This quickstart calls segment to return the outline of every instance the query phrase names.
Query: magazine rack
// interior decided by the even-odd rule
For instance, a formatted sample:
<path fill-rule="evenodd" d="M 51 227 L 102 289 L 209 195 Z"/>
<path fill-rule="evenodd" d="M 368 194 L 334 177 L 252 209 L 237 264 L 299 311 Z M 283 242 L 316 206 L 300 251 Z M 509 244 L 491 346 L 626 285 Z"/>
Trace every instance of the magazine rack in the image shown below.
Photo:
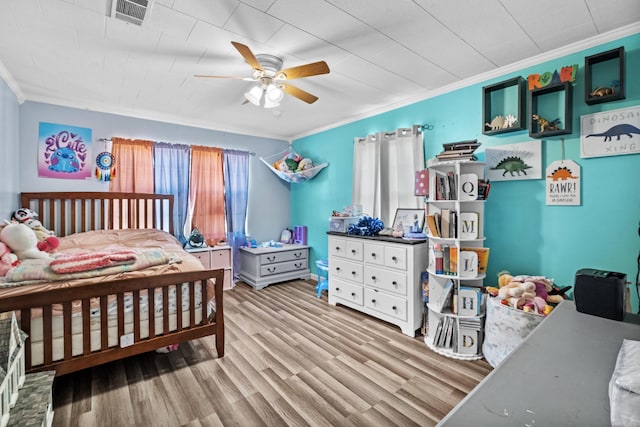
<path fill-rule="evenodd" d="M 280 178 L 285 181 L 291 183 L 298 183 L 307 181 L 312 179 L 324 168 L 329 165 L 326 163 L 316 164 L 311 168 L 295 172 L 287 172 L 277 169 L 273 166 L 276 161 L 286 159 L 290 154 L 297 155 L 290 146 L 288 149 L 268 157 L 260 157 L 261 161 Z"/>

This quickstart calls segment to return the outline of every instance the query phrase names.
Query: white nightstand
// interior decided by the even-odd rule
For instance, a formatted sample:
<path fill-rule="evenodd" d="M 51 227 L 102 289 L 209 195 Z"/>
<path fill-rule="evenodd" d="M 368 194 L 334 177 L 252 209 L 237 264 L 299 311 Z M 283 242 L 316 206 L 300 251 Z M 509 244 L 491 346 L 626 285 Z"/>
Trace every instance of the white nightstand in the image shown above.
<path fill-rule="evenodd" d="M 219 269 L 221 268 L 225 270 L 224 279 L 224 290 L 234 288 L 232 265 L 233 266 L 232 250 L 230 246 L 226 245 L 222 245 L 220 246 L 198 248 L 185 248 L 185 250 L 193 255 L 200 260 L 205 269 Z"/>

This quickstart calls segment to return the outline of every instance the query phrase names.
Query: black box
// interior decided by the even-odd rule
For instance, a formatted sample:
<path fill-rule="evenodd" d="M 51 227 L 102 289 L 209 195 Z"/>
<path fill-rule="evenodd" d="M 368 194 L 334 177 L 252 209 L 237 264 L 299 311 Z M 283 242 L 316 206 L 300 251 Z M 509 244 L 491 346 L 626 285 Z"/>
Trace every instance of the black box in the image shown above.
<path fill-rule="evenodd" d="M 585 268 L 577 271 L 575 277 L 574 296 L 576 309 L 580 312 L 614 320 L 624 320 L 626 293 L 625 288 L 626 278 L 626 274 Z"/>

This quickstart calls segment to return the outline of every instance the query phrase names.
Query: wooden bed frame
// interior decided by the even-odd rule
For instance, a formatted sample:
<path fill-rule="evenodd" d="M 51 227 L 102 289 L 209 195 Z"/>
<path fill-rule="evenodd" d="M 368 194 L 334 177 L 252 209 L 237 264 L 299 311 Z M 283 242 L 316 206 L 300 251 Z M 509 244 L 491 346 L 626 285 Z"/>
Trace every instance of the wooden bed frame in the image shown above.
<path fill-rule="evenodd" d="M 25 348 L 25 370 L 29 372 L 55 369 L 57 376 L 185 341 L 215 334 L 218 358 L 224 356 L 223 282 L 224 269 L 193 272 L 175 273 L 137 279 L 124 279 L 57 289 L 47 289 L 26 295 L 0 296 L 0 313 L 16 311 L 20 313 L 20 327 L 26 334 L 30 334 L 32 309 L 42 310 L 43 332 L 44 363 L 32 367 L 31 346 L 28 337 Z M 45 227 L 52 230 L 60 237 L 83 231 L 134 228 L 157 228 L 173 233 L 172 213 L 173 209 L 173 195 L 166 195 L 99 192 L 55 192 L 51 193 L 21 193 L 21 207 L 27 207 L 39 213 L 39 218 Z M 91 351 L 90 333 L 83 333 L 82 355 L 73 356 L 71 339 L 72 323 L 71 310 L 72 302 L 81 301 L 82 331 L 90 331 L 90 300 L 98 297 L 100 305 L 100 351 Z M 133 302 L 133 344 L 125 347 L 108 344 L 108 323 L 107 304 L 109 298 L 117 300 L 117 337 L 124 335 L 124 303 L 125 293 L 131 293 Z M 162 315 L 163 333 L 156 333 L 153 314 L 148 316 L 148 337 L 141 338 L 140 321 L 141 317 L 140 296 L 141 291 L 151 294 L 162 291 L 163 311 Z M 170 289 L 175 288 L 176 301 L 181 301 L 183 283 L 188 283 L 189 295 L 189 325 L 183 325 L 182 316 L 176 315 L 176 329 L 169 332 L 169 316 L 168 305 Z M 56 304 L 61 304 L 64 332 L 64 360 L 54 361 L 52 355 L 52 307 Z M 215 315 L 207 316 L 207 301 L 211 298 L 206 285 L 209 279 L 215 279 L 214 292 L 216 306 Z M 196 325 L 195 291 L 199 286 L 206 295 L 200 307 L 202 321 Z M 148 298 L 148 313 L 155 313 L 154 298 Z"/>

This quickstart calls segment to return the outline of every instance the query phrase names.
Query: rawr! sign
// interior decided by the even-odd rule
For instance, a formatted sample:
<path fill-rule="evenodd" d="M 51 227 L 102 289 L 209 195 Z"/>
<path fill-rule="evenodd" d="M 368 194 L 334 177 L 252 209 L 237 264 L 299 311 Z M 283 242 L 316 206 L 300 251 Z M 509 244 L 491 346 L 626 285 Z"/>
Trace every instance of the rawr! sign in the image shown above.
<path fill-rule="evenodd" d="M 546 169 L 546 205 L 581 205 L 580 171 L 580 167 L 576 162 L 569 160 L 553 161 Z"/>

